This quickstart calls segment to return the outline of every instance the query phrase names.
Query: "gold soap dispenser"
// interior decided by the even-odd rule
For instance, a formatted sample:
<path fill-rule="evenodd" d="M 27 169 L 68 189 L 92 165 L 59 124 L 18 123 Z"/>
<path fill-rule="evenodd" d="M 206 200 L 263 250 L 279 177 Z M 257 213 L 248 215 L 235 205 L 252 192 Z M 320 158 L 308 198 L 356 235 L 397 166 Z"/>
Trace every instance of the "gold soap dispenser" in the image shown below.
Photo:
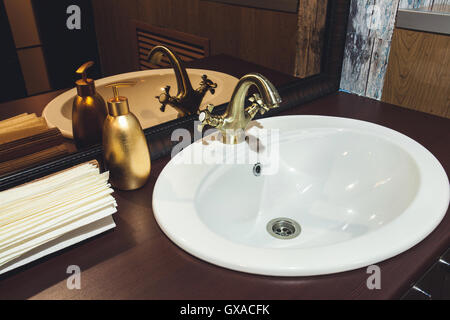
<path fill-rule="evenodd" d="M 113 89 L 114 98 L 108 100 L 108 115 L 104 123 L 103 130 L 103 143 L 105 166 L 110 172 L 110 181 L 112 185 L 118 189 L 128 191 L 141 188 L 147 182 L 151 169 L 151 160 L 148 145 L 140 123 L 134 114 L 130 112 L 128 99 L 119 95 L 118 88 L 123 87 L 129 87 L 137 84 L 133 82 L 122 82 L 107 85 Z"/>
<path fill-rule="evenodd" d="M 107 116 L 107 112 L 105 100 L 96 91 L 94 80 L 87 78 L 86 72 L 88 68 L 92 67 L 94 63 L 90 61 L 81 66 L 76 72 L 78 74 L 82 76 L 82 78 L 76 81 L 77 92 L 77 96 L 74 98 L 72 112 L 72 123 L 74 140 L 78 148 L 83 148 L 102 143 L 102 131 L 103 123 Z"/>

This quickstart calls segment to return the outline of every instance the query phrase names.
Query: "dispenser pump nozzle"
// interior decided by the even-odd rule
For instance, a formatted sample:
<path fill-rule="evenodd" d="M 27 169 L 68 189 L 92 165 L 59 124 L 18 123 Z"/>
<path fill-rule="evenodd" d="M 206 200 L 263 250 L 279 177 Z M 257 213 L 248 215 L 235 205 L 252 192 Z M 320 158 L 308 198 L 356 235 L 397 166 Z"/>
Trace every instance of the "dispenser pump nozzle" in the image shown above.
<path fill-rule="evenodd" d="M 88 69 L 94 65 L 94 61 L 90 61 L 85 63 L 76 70 L 76 74 L 81 74 L 82 78 L 76 81 L 77 91 L 78 91 L 78 95 L 84 97 L 88 96 L 92 96 L 96 93 L 94 80 L 92 79 L 87 78 L 87 69 Z"/>
<path fill-rule="evenodd" d="M 123 82 L 113 83 L 105 86 L 109 88 L 112 88 L 114 97 L 108 100 L 108 111 L 109 115 L 114 116 L 118 116 L 125 115 L 129 113 L 129 108 L 128 99 L 119 95 L 119 88 L 124 87 L 131 87 L 137 84 L 133 81 L 129 81 L 127 82 Z"/>

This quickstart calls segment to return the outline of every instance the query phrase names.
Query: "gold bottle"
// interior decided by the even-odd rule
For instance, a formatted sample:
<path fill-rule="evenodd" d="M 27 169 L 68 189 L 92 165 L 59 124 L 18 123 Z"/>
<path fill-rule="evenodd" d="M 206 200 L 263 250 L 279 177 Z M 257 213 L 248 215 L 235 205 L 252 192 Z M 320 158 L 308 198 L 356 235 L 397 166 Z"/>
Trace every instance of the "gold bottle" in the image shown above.
<path fill-rule="evenodd" d="M 110 172 L 110 181 L 112 185 L 118 189 L 127 191 L 141 188 L 147 182 L 151 169 L 151 160 L 148 145 L 141 126 L 135 115 L 130 112 L 127 98 L 119 96 L 118 88 L 132 86 L 136 83 L 130 82 L 124 82 L 120 83 L 115 83 L 107 86 L 113 88 L 114 98 L 108 100 L 108 115 L 104 123 L 103 130 L 103 143 L 105 166 Z"/>
<path fill-rule="evenodd" d="M 86 70 L 91 67 L 94 63 L 91 61 L 82 65 L 75 73 L 82 75 L 82 78 L 76 81 L 77 95 L 74 99 L 72 113 L 72 123 L 74 140 L 78 148 L 83 148 L 102 143 L 102 131 L 103 123 L 106 118 L 107 114 L 106 104 L 103 98 L 96 91 L 94 80 L 86 78 Z"/>

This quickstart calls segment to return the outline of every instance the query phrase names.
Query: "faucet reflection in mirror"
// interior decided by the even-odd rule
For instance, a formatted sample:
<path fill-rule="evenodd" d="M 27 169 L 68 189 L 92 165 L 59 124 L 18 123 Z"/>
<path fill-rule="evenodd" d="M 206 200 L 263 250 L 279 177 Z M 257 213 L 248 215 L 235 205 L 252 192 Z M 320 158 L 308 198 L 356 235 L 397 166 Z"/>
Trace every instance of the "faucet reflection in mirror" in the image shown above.
<path fill-rule="evenodd" d="M 263 114 L 273 108 L 277 108 L 282 101 L 280 96 L 277 90 L 269 80 L 260 74 L 253 73 L 246 75 L 240 79 L 235 89 L 230 102 L 224 114 L 219 116 L 210 114 L 214 110 L 214 105 L 209 105 L 208 108 L 200 113 L 199 119 L 202 123 L 199 127 L 200 132 L 206 124 L 207 125 L 217 128 L 222 134 L 223 141 L 228 144 L 236 144 L 242 142 L 245 138 L 245 130 L 252 119 L 259 113 Z M 245 109 L 245 100 L 248 92 L 251 86 L 255 86 L 259 92 L 253 95 L 249 100 L 252 104 Z"/>
<path fill-rule="evenodd" d="M 167 86 L 163 89 L 164 91 L 161 95 L 156 97 L 162 105 L 160 110 L 164 112 L 167 105 L 171 106 L 177 110 L 179 118 L 184 116 L 198 113 L 202 101 L 207 92 L 214 94 L 217 87 L 217 84 L 212 81 L 205 75 L 202 76 L 202 80 L 198 89 L 194 90 L 191 83 L 188 75 L 184 67 L 181 59 L 171 50 L 163 46 L 156 46 L 148 53 L 147 60 L 154 64 L 158 64 L 162 59 L 165 54 L 169 60 L 171 65 L 174 70 L 178 88 L 177 96 L 171 96 L 170 91 L 171 87 Z"/>

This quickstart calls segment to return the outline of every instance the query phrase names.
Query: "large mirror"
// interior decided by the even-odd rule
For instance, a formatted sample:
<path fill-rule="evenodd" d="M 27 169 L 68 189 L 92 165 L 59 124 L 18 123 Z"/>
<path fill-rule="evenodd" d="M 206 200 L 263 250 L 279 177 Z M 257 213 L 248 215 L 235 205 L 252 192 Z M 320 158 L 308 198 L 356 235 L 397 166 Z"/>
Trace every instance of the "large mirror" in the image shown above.
<path fill-rule="evenodd" d="M 0 99 L 0 187 L 3 189 L 77 162 L 101 155 L 101 145 L 94 141 L 91 145 L 75 144 L 72 116 L 74 99 L 77 95 L 76 81 L 89 78 L 95 79 L 96 91 L 106 101 L 114 96 L 110 84 L 126 82 L 130 84 L 120 89 L 120 95 L 128 98 L 131 111 L 137 116 L 149 139 L 169 128 L 191 125 L 199 110 L 209 104 L 222 105 L 228 102 L 240 77 L 250 72 L 257 72 L 266 76 L 281 92 L 285 108 L 336 90 L 348 12 L 348 1 L 278 0 L 225 1 L 211 0 L 0 0 L 0 20 L 3 51 L 6 55 Z M 178 105 L 176 98 L 191 90 L 198 96 Z M 289 88 L 301 86 L 303 91 L 288 96 Z M 163 45 L 174 54 L 161 50 L 152 49 Z M 80 72 L 79 67 L 88 61 L 92 61 Z"/>

